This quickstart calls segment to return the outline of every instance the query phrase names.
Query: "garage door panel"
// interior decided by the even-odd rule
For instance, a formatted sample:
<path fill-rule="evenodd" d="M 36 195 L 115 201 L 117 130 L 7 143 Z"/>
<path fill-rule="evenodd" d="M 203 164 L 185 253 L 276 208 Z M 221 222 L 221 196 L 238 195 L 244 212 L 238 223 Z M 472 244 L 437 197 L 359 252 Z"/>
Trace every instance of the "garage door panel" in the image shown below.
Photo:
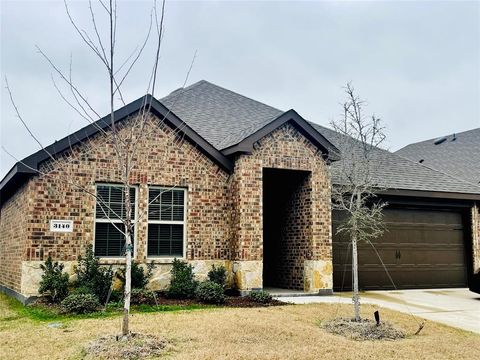
<path fill-rule="evenodd" d="M 460 213 L 434 210 L 423 210 L 401 209 L 387 209 L 384 215 L 384 221 L 387 223 L 402 224 L 400 223 L 411 224 L 425 224 L 429 225 L 433 224 L 444 225 L 462 225 L 462 217 Z"/>
<path fill-rule="evenodd" d="M 433 210 L 385 209 L 385 215 L 387 230 L 382 237 L 372 242 L 398 288 L 447 287 L 457 287 L 466 286 L 466 265 L 461 213 Z M 369 244 L 360 242 L 358 246 L 359 272 L 359 280 L 360 288 L 367 289 L 391 289 L 393 286 L 375 252 Z M 334 287 L 338 290 L 341 285 L 343 271 L 347 262 L 344 288 L 348 290 L 351 286 L 351 255 L 347 253 L 349 239 L 345 236 L 334 235 L 333 240 L 334 280 Z M 334 215 L 334 232 L 340 218 Z"/>
<path fill-rule="evenodd" d="M 409 253 L 407 251 L 404 255 L 403 251 L 400 260 L 400 264 L 428 265 L 437 266 L 437 267 L 444 266 L 448 267 L 459 266 L 464 266 L 464 257 L 462 252 L 463 248 L 453 247 L 449 249 L 443 249 L 439 250 L 435 249 L 424 249 L 425 251 L 420 250 Z"/>

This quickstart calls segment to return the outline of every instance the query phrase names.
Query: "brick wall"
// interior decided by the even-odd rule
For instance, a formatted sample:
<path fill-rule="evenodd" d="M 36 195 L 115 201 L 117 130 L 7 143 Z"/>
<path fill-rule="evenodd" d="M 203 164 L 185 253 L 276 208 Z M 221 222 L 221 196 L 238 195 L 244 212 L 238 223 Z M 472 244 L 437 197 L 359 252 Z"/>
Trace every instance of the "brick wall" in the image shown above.
<path fill-rule="evenodd" d="M 27 227 L 29 208 L 29 202 L 28 195 L 31 191 L 29 185 L 25 184 L 9 199 L 3 204 L 0 214 L 0 284 L 10 289 L 20 292 L 21 288 L 22 262 L 27 244 Z"/>
<path fill-rule="evenodd" d="M 152 116 L 143 130 L 135 166 L 130 179 L 138 188 L 138 217 L 143 219 L 138 222 L 135 244 L 135 258 L 143 261 L 146 257 L 146 246 L 148 191 L 148 185 L 178 186 L 187 188 L 187 259 L 227 259 L 231 256 L 228 241 L 230 234 L 228 211 L 228 175 L 190 143 L 179 138 L 172 130 Z M 29 196 L 32 202 L 32 212 L 28 220 L 29 232 L 23 235 L 28 238 L 28 245 L 24 254 L 25 261 L 43 260 L 49 255 L 59 260 L 68 261 L 75 260 L 78 254 L 82 253 L 87 245 L 94 243 L 94 224 L 95 198 L 79 190 L 74 184 L 84 187 L 94 194 L 95 184 L 101 182 L 108 183 L 121 181 L 119 174 L 111 136 L 99 135 L 89 141 L 74 148 L 57 163 L 46 163 L 41 166 L 42 171 L 49 171 L 47 175 L 36 176 L 31 181 L 31 190 Z M 74 233 L 53 233 L 49 231 L 49 219 L 69 219 L 74 221 Z M 129 125 L 127 122 L 119 133 L 124 138 L 129 132 Z"/>

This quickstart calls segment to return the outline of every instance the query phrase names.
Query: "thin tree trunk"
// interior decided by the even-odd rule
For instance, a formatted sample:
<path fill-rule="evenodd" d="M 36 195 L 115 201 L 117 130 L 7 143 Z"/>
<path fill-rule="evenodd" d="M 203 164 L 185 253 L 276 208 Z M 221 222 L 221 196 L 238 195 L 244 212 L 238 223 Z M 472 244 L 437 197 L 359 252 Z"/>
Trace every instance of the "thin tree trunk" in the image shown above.
<path fill-rule="evenodd" d="M 131 284 L 131 264 L 132 260 L 131 243 L 131 237 L 130 230 L 127 230 L 126 233 L 127 242 L 126 243 L 126 260 L 125 281 L 124 304 L 124 313 L 122 325 L 122 336 L 129 336 L 129 314 L 130 306 Z"/>
<path fill-rule="evenodd" d="M 353 298 L 352 298 L 354 306 L 354 315 L 355 321 L 360 321 L 360 308 L 358 282 L 358 260 L 357 241 L 356 236 L 352 236 L 352 261 L 353 283 Z"/>
<path fill-rule="evenodd" d="M 357 235 L 358 233 L 357 229 L 358 225 L 356 220 L 354 217 L 353 227 L 354 231 L 352 237 L 352 261 L 353 283 L 353 298 L 352 298 L 354 306 L 354 315 L 355 321 L 360 321 L 360 301 L 359 297 L 358 274 L 358 251 L 357 247 L 358 239 Z M 356 206 L 358 210 L 361 205 L 361 200 L 360 193 L 357 193 L 356 198 Z"/>
<path fill-rule="evenodd" d="M 125 277 L 124 302 L 124 315 L 122 325 L 122 336 L 129 336 L 129 313 L 130 307 L 131 285 L 131 274 L 132 252 L 133 248 L 131 238 L 132 240 L 131 227 L 131 216 L 132 212 L 130 196 L 130 188 L 128 180 L 128 170 L 129 162 L 125 160 L 126 170 L 126 179 L 124 189 L 124 195 L 125 217 L 125 231 L 126 261 Z"/>

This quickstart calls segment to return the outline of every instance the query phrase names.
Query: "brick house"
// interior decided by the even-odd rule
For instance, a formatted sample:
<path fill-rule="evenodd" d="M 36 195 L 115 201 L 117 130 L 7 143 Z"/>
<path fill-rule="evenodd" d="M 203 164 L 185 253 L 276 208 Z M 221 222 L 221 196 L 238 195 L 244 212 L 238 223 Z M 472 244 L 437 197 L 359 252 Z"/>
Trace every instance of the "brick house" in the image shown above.
<path fill-rule="evenodd" d="M 144 130 L 136 167 L 133 172 L 131 196 L 134 207 L 134 259 L 141 263 L 153 262 L 156 266 L 150 287 L 163 288 L 168 284 L 170 265 L 174 257 L 190 261 L 200 278 L 205 277 L 212 264 L 222 264 L 228 269 L 230 280 L 241 292 L 267 287 L 288 288 L 314 293 L 331 293 L 339 274 L 342 240 L 332 236 L 332 215 L 330 203 L 330 189 L 335 183 L 335 164 L 339 151 L 334 145 L 337 134 L 328 129 L 308 122 L 293 110 L 284 112 L 204 81 L 176 91 L 159 101 L 150 96 L 139 99 L 115 112 L 116 123 L 126 132 L 144 103 L 151 104 L 151 115 Z M 117 226 L 106 219 L 106 209 L 92 197 L 61 181 L 68 173 L 70 181 L 85 187 L 108 203 L 109 208 L 122 212 L 122 200 L 111 137 L 100 136 L 99 128 L 108 129 L 109 121 L 107 116 L 46 148 L 60 161 L 53 163 L 44 151 L 39 151 L 16 164 L 0 183 L 1 199 L 0 230 L 0 289 L 23 300 L 36 295 L 41 272 L 39 265 L 50 255 L 64 264 L 70 273 L 77 258 L 90 243 L 104 264 L 122 265 L 123 240 Z M 378 175 L 390 190 L 380 195 L 391 203 L 391 222 L 396 232 L 407 233 L 413 226 L 423 234 L 432 234 L 432 228 L 442 227 L 443 233 L 450 233 L 440 253 L 464 254 L 460 261 L 452 256 L 446 270 L 453 274 L 447 286 L 463 286 L 469 284 L 469 276 L 478 270 L 479 252 L 478 241 L 480 228 L 477 203 L 480 199 L 480 187 L 379 149 L 379 161 L 384 165 Z M 427 226 L 399 221 L 412 211 L 438 219 Z M 71 232 L 51 231 L 52 220 L 73 221 Z M 367 276 L 371 271 L 366 263 L 361 273 L 367 283 L 385 285 L 377 271 L 378 282 Z M 426 275 L 445 269 L 439 266 L 423 270 Z M 470 224 L 469 230 L 462 225 L 461 234 L 457 231 L 460 222 Z M 433 287 L 443 285 L 435 280 L 425 284 Z M 405 287 L 426 285 L 404 283 Z M 410 270 L 400 266 L 400 272 Z"/>

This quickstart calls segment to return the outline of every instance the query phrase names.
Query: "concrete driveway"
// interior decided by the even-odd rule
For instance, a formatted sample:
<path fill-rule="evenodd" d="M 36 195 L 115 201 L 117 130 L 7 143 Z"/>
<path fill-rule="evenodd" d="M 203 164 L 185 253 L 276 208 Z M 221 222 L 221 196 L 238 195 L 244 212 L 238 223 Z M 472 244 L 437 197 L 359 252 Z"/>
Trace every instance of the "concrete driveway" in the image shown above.
<path fill-rule="evenodd" d="M 411 312 L 418 317 L 434 321 L 473 332 L 480 333 L 480 294 L 476 294 L 466 289 L 430 289 L 426 290 L 408 290 L 386 291 L 370 291 L 361 293 L 361 302 L 373 304 L 383 307 L 402 312 L 407 313 Z M 351 293 L 340 293 L 339 295 L 329 296 L 287 296 L 289 295 L 278 297 L 278 300 L 300 304 L 313 303 L 351 303 Z"/>

